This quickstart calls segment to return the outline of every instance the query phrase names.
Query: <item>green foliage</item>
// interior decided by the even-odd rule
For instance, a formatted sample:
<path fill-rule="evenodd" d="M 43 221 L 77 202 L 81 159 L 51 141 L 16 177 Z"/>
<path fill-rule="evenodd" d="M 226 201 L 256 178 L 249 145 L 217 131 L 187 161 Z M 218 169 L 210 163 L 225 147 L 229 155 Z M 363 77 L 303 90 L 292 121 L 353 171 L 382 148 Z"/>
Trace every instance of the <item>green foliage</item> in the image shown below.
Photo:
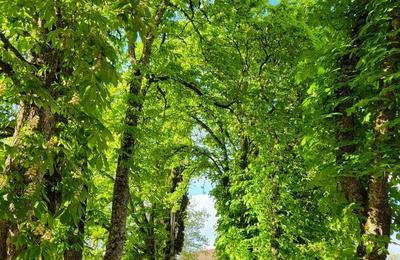
<path fill-rule="evenodd" d="M 186 219 L 184 254 L 189 254 L 201 248 L 206 239 L 198 232 L 205 216 L 186 209 L 188 186 L 191 179 L 206 175 L 213 181 L 218 219 L 216 248 L 219 259 L 354 259 L 362 245 L 366 254 L 385 253 L 390 236 L 371 233 L 366 224 L 369 206 L 350 200 L 343 180 L 355 177 L 368 194 L 372 178 L 387 178 L 388 187 L 386 202 L 390 203 L 391 233 L 397 233 L 399 228 L 399 142 L 399 4 L 395 1 L 282 1 L 274 7 L 266 1 L 102 1 L 13 1 L 1 0 L 0 5 L 0 225 L 9 231 L 8 245 L 19 259 L 58 259 L 73 251 L 82 251 L 85 259 L 99 259 L 104 255 L 110 223 L 114 186 L 118 185 L 114 175 L 118 162 L 129 168 L 129 199 L 124 259 L 165 259 L 171 243 L 171 231 L 181 241 L 171 224 L 184 228 L 175 218 Z M 122 163 L 124 142 L 126 132 L 134 138 L 134 151 Z M 129 124 L 129 113 L 138 119 L 136 125 Z M 165 3 L 167 9 L 162 17 L 158 17 L 160 8 Z M 340 124 L 346 119 L 351 119 L 351 126 Z M 360 217 L 361 207 L 366 207 L 366 214 Z M 6 247 L 4 239 L 0 237 L 0 247 Z M 138 87 L 138 93 L 132 92 L 132 86 Z M 352 138 L 342 138 L 343 132 Z"/>

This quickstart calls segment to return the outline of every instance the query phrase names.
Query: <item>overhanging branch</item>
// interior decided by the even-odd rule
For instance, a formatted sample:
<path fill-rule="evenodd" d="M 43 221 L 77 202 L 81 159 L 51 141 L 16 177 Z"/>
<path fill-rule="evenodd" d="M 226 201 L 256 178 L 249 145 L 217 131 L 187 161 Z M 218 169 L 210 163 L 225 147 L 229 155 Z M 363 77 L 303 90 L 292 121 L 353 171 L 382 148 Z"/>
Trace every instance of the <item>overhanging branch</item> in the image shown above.
<path fill-rule="evenodd" d="M 10 126 L 4 126 L 6 127 L 1 127 L 0 130 L 0 139 L 8 138 L 9 137 L 13 136 L 14 130 L 14 128 Z"/>
<path fill-rule="evenodd" d="M 168 76 L 161 76 L 157 77 L 153 75 L 152 74 L 148 81 L 151 83 L 162 81 L 172 80 L 179 83 L 183 86 L 189 89 L 197 95 L 203 97 L 201 96 L 205 96 L 205 95 L 198 86 L 194 83 L 187 81 L 184 80 L 180 78 L 175 78 Z M 212 100 L 212 102 L 215 106 L 220 108 L 229 109 L 233 104 L 237 102 L 236 100 L 231 101 L 226 103 L 224 103 L 214 100 Z"/>
<path fill-rule="evenodd" d="M 4 48 L 5 50 L 9 50 L 19 59 L 24 62 L 28 64 L 33 65 L 25 59 L 21 53 L 14 47 L 3 33 L 4 32 L 0 32 L 0 39 L 3 43 L 4 44 Z"/>
<path fill-rule="evenodd" d="M 0 61 L 0 73 L 3 73 L 10 77 L 12 77 L 15 73 L 10 64 L 7 63 L 1 60 Z"/>
<path fill-rule="evenodd" d="M 225 143 L 212 131 L 212 130 L 208 125 L 198 118 L 194 116 L 191 115 L 191 116 L 203 129 L 207 131 L 218 145 L 219 145 L 223 152 L 223 159 L 225 163 L 228 163 L 228 158 L 229 160 L 228 153 Z"/>

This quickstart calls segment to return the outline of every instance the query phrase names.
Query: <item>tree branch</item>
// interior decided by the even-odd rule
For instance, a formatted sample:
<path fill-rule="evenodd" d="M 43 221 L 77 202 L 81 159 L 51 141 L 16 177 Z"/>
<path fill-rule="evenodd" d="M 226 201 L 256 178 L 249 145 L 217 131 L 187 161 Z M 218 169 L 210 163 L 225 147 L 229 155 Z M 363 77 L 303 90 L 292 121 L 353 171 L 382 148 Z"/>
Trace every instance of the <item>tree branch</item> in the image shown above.
<path fill-rule="evenodd" d="M 146 41 L 144 41 L 144 46 L 142 54 L 139 63 L 143 65 L 147 65 L 149 61 L 152 47 L 155 36 L 155 34 L 154 30 L 150 30 L 148 34 L 146 35 L 146 39 L 142 39 Z M 169 1 L 167 0 L 163 0 L 159 6 L 157 10 L 156 15 L 154 19 L 154 28 L 158 28 L 161 22 L 165 12 L 169 3 Z"/>
<path fill-rule="evenodd" d="M 220 169 L 225 167 L 221 166 L 219 166 L 217 161 L 213 157 L 210 153 L 204 150 L 199 148 L 200 147 L 193 147 L 193 150 L 198 152 L 198 153 L 203 155 L 207 157 L 207 158 L 211 160 L 215 167 L 221 175 L 224 173 L 224 171 Z"/>
<path fill-rule="evenodd" d="M 170 4 L 170 5 L 178 10 L 184 14 L 184 15 L 187 19 L 192 25 L 192 26 L 196 33 L 199 37 L 200 41 L 202 42 L 205 40 L 200 32 L 200 31 L 197 27 L 194 22 L 194 12 L 192 12 L 192 16 L 191 16 L 182 8 L 178 7 L 178 6 L 171 3 Z"/>
<path fill-rule="evenodd" d="M 162 81 L 172 80 L 179 83 L 183 86 L 189 89 L 199 96 L 205 96 L 205 95 L 200 89 L 200 88 L 193 83 L 184 80 L 179 78 L 173 78 L 169 76 L 164 76 L 156 77 L 152 74 L 148 81 L 151 83 Z M 220 108 L 229 109 L 233 104 L 237 102 L 236 100 L 231 101 L 227 103 L 223 103 L 213 100 L 212 99 L 212 103 L 216 106 Z"/>
<path fill-rule="evenodd" d="M 5 126 L 4 128 L 0 128 L 0 139 L 2 139 L 7 138 L 13 136 L 14 130 L 14 128 L 10 126 Z"/>
<path fill-rule="evenodd" d="M 224 158 L 223 159 L 225 163 L 228 163 L 228 154 L 226 146 L 224 142 L 214 133 L 210 127 L 198 118 L 195 116 L 190 116 L 204 129 L 208 132 L 215 141 L 216 142 L 217 142 L 221 149 L 222 149 Z"/>
<path fill-rule="evenodd" d="M 28 64 L 32 65 L 31 63 L 27 61 L 19 51 L 14 47 L 3 33 L 4 32 L 0 32 L 0 39 L 3 43 L 4 44 L 4 48 L 5 50 L 9 50 L 14 53 L 14 55 L 22 61 Z"/>
<path fill-rule="evenodd" d="M 1 60 L 0 61 L 0 73 L 2 73 L 6 74 L 10 77 L 12 77 L 15 73 L 10 64 L 7 63 Z"/>

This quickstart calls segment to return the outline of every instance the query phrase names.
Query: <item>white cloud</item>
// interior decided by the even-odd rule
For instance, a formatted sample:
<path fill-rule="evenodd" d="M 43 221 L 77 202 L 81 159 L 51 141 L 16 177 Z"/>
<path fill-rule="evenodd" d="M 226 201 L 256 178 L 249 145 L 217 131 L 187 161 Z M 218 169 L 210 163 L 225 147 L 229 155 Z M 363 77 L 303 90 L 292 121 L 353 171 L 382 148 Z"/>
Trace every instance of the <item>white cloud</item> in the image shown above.
<path fill-rule="evenodd" d="M 400 253 L 400 242 L 397 238 L 396 240 L 396 234 L 393 234 L 391 238 L 391 242 L 393 242 L 389 244 L 388 250 L 390 254 L 399 255 Z"/>

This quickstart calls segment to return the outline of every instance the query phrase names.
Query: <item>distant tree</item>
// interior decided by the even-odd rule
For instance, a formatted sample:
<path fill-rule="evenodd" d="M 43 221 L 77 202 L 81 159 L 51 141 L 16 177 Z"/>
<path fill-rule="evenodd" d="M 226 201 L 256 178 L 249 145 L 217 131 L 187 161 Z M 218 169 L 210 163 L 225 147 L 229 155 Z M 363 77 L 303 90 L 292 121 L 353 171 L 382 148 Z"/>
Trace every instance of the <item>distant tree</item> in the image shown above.
<path fill-rule="evenodd" d="M 201 233 L 201 229 L 205 226 L 206 222 L 210 215 L 205 209 L 199 210 L 195 210 L 196 203 L 191 202 L 188 208 L 187 215 L 185 223 L 185 239 L 183 248 L 182 252 L 182 256 L 186 259 L 192 259 L 194 253 L 204 248 L 209 242 L 206 236 Z"/>

